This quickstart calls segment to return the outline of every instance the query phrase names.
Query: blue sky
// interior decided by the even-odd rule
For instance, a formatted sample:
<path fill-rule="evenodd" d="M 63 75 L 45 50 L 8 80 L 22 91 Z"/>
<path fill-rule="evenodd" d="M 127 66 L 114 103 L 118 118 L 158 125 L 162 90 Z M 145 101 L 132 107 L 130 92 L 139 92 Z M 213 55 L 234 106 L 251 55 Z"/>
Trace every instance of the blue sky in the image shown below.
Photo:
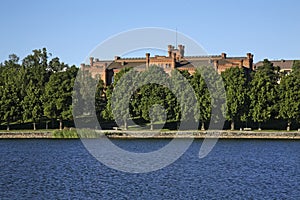
<path fill-rule="evenodd" d="M 141 0 L 125 1 L 99 1 L 53 0 L 49 1 L 31 0 L 22 1 L 10 0 L 1 0 L 0 25 L 1 29 L 0 40 L 0 62 L 5 61 L 10 53 L 15 53 L 21 58 L 31 53 L 33 49 L 46 47 L 54 56 L 58 56 L 65 63 L 78 65 L 83 62 L 88 54 L 101 42 L 113 35 L 130 29 L 146 27 L 160 27 L 170 29 L 175 29 L 193 38 L 204 47 L 209 54 L 219 54 L 224 51 L 230 56 L 243 56 L 248 52 L 252 52 L 256 61 L 266 58 L 273 59 L 300 59 L 300 1 L 296 0 L 272 0 L 247 0 L 243 1 L 233 0 L 223 1 L 219 0 L 193 1 L 189 0 L 181 1 L 174 0 L 170 1 Z"/>

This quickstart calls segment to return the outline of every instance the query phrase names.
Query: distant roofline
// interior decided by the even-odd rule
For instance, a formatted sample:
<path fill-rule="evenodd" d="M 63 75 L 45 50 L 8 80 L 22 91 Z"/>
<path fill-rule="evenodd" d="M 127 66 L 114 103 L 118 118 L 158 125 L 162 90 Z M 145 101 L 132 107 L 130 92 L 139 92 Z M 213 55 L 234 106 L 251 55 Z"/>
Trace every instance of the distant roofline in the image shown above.
<path fill-rule="evenodd" d="M 100 60 L 102 59 L 96 58 L 94 59 L 100 59 L 98 60 L 99 61 L 94 60 L 94 62 L 95 62 L 111 62 L 115 60 Z"/>
<path fill-rule="evenodd" d="M 221 54 L 219 55 L 207 55 L 191 56 L 185 56 L 182 58 L 213 58 L 220 57 L 221 59 L 222 55 Z M 119 60 L 125 59 L 128 60 L 139 60 L 146 59 L 146 57 L 119 57 L 118 61 Z M 225 58 L 227 59 L 231 59 L 229 58 L 238 59 L 243 59 L 248 57 L 244 56 L 238 57 L 233 56 L 229 56 Z M 109 60 L 102 60 L 98 58 L 94 58 L 97 59 L 99 59 L 99 61 L 93 61 L 96 62 L 108 62 L 115 61 L 115 59 Z M 156 55 L 154 56 L 153 57 L 153 58 L 158 56 L 161 57 L 166 57 L 166 58 L 169 56 L 161 55 Z M 274 61 L 278 61 L 277 60 L 274 60 Z M 282 60 L 278 60 L 279 61 L 280 61 Z M 284 60 L 287 61 L 289 60 Z M 261 62 L 263 61 L 258 61 Z"/>
<path fill-rule="evenodd" d="M 139 60 L 146 59 L 146 57 L 121 57 L 117 60 L 127 59 L 128 60 L 136 60 L 134 59 Z"/>
<path fill-rule="evenodd" d="M 268 59 L 269 62 L 290 62 L 299 61 L 299 59 L 289 59 L 285 60 L 287 59 L 274 60 L 270 60 Z M 263 63 L 264 60 L 261 60 L 255 63 L 256 64 Z"/>
<path fill-rule="evenodd" d="M 216 57 L 221 57 L 221 55 L 202 55 L 200 56 L 184 56 L 184 58 L 203 58 Z"/>

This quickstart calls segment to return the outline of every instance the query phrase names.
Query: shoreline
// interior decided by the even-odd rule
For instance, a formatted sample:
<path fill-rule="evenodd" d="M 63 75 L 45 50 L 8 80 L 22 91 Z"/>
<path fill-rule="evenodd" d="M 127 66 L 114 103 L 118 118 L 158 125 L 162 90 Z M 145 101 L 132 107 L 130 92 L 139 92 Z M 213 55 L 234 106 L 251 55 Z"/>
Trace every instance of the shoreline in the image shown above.
<path fill-rule="evenodd" d="M 3 139 L 50 139 L 54 138 L 52 134 L 52 131 L 47 132 L 31 131 L 23 131 L 25 132 L 17 131 L 0 131 L 0 140 Z"/>
<path fill-rule="evenodd" d="M 179 131 L 181 132 L 174 131 L 170 131 L 160 132 L 156 133 L 155 131 L 143 131 L 142 135 L 140 131 L 104 130 L 98 130 L 97 133 L 103 137 L 106 135 L 108 138 L 115 139 L 171 139 L 175 138 L 182 139 L 186 138 L 203 139 L 208 138 L 217 139 L 289 139 L 294 140 L 300 139 L 300 131 L 292 131 L 288 132 L 280 131 L 230 131 L 193 131 Z M 73 138 L 64 137 L 60 138 L 54 137 L 52 131 L 45 131 L 41 132 L 37 131 L 23 131 L 25 132 L 17 131 L 0 131 L 0 139 L 77 139 Z"/>
<path fill-rule="evenodd" d="M 181 131 L 178 133 L 175 131 L 160 132 L 153 136 L 151 134 L 154 132 L 149 131 L 142 135 L 137 132 L 123 131 L 112 131 L 112 135 L 108 135 L 108 138 L 121 139 L 165 139 L 182 138 L 182 139 L 186 138 L 203 139 L 207 138 L 216 139 L 293 139 L 300 139 L 300 132 L 298 131 L 282 132 L 284 131 L 233 131 L 223 130 L 221 131 Z M 125 135 L 118 135 L 123 132 L 128 133 Z"/>

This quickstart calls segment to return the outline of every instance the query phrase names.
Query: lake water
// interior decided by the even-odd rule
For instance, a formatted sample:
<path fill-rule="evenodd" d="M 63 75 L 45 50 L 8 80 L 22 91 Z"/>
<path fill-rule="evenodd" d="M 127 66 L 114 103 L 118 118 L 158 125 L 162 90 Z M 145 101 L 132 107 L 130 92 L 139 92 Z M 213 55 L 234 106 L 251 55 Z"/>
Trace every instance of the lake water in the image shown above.
<path fill-rule="evenodd" d="M 109 168 L 102 164 L 92 157 L 84 147 L 80 140 L 59 140 L 43 139 L 35 140 L 31 139 L 19 140 L 0 139 L 0 199 L 300 199 L 300 141 L 290 140 L 220 140 L 208 156 L 202 159 L 198 157 L 199 149 L 203 140 L 195 140 L 186 153 L 171 165 L 157 171 L 141 174 L 134 174 L 117 171 Z M 134 151 L 145 150 L 150 151 L 165 145 L 169 140 L 150 139 L 148 140 L 114 140 L 114 143 L 125 149 Z"/>

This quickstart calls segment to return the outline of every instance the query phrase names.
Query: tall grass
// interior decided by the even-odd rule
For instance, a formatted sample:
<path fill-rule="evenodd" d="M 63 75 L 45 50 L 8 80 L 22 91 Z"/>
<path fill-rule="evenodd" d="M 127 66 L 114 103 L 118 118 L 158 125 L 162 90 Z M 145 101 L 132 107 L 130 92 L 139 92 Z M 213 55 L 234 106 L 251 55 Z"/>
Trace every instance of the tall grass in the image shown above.
<path fill-rule="evenodd" d="M 53 133 L 53 137 L 56 138 L 90 138 L 98 138 L 104 135 L 104 133 L 96 132 L 95 130 L 89 129 L 76 129 L 78 130 L 72 129 L 74 130 L 55 130 Z"/>
<path fill-rule="evenodd" d="M 76 130 L 55 130 L 53 133 L 53 137 L 56 138 L 79 138 L 79 136 Z"/>

